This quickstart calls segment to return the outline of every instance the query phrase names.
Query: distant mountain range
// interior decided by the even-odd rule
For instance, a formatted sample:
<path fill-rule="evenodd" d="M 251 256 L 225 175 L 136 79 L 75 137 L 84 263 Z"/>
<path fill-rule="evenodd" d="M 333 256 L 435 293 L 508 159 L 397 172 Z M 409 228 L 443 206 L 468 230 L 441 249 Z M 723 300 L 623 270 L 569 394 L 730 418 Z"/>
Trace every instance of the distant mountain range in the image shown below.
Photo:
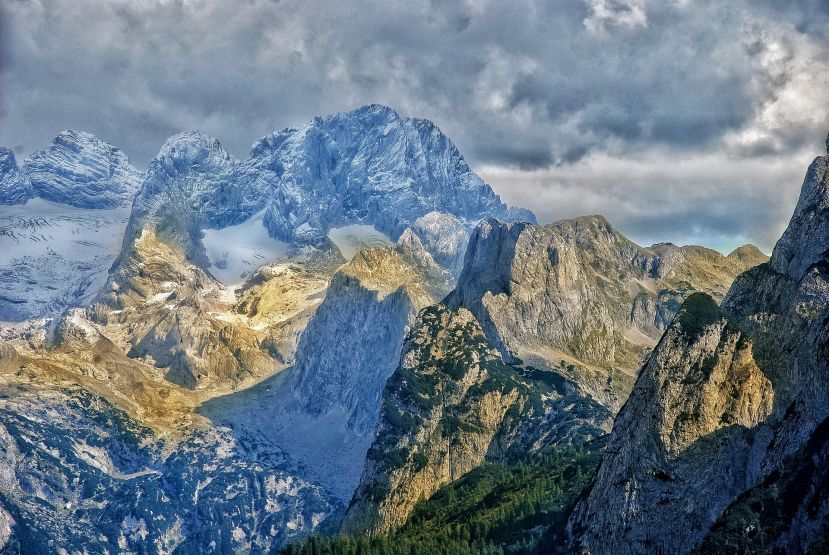
<path fill-rule="evenodd" d="M 528 210 L 507 207 L 465 162 L 451 141 L 431 122 L 402 117 L 390 108 L 372 105 L 275 133 L 256 142 L 244 162 L 231 157 L 217 140 L 192 131 L 169 138 L 144 173 L 131 167 L 124 153 L 86 133 L 67 131 L 19 166 L 10 150 L 0 150 L 0 322 L 0 538 L 7 552 L 46 553 L 56 549 L 119 552 L 271 552 L 316 533 L 327 537 L 285 549 L 310 554 L 319 541 L 333 552 L 349 553 L 354 542 L 389 553 L 444 549 L 517 553 L 586 550 L 591 553 L 689 552 L 694 549 L 807 552 L 826 538 L 824 435 L 829 380 L 824 370 L 827 243 L 826 157 L 817 159 L 809 170 L 794 218 L 770 259 L 750 244 L 725 255 L 699 246 L 635 245 L 601 216 L 585 216 L 539 226 Z M 569 475 L 581 493 L 540 478 Z M 445 521 L 457 503 L 467 517 Z M 785 493 L 786 509 L 772 513 L 770 507 Z"/>

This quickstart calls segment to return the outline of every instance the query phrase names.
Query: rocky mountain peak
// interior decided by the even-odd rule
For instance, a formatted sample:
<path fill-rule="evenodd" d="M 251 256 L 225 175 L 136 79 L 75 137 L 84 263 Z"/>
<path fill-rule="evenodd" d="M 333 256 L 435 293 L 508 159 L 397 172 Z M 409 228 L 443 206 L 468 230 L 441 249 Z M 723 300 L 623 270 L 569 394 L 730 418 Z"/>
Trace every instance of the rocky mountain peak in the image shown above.
<path fill-rule="evenodd" d="M 406 231 L 416 237 L 435 262 L 447 270 L 453 278 L 457 278 L 460 274 L 469 239 L 474 223 L 467 220 L 462 220 L 450 214 L 436 211 L 432 211 L 418 218 Z"/>
<path fill-rule="evenodd" d="M 370 223 L 395 239 L 419 217 L 433 210 L 475 220 L 491 215 L 507 219 L 522 218 L 534 221 L 532 213 L 511 211 L 469 167 L 453 143 L 433 124 L 404 117 L 389 107 L 371 105 L 353 111 L 317 118 L 304 125 L 279 131 L 258 141 L 252 148 L 250 165 L 280 184 L 265 220 L 271 235 L 289 241 L 297 239 L 319 241 L 331 227 L 359 222 Z"/>
<path fill-rule="evenodd" d="M 18 169 L 16 158 L 13 151 L 6 147 L 0 147 L 0 181 L 5 181 L 5 176 Z"/>
<path fill-rule="evenodd" d="M 829 184 L 829 175 L 826 170 L 829 165 L 829 156 L 822 156 L 815 159 L 808 169 L 794 213 L 786 230 L 774 249 L 771 259 L 771 266 L 778 272 L 785 274 L 798 282 L 812 267 L 823 266 L 829 263 L 829 253 L 826 248 L 829 243 L 829 193 L 826 188 Z"/>
<path fill-rule="evenodd" d="M 130 204 L 142 180 L 142 174 L 130 164 L 126 154 L 117 148 L 87 132 L 67 130 L 58 134 L 49 146 L 33 154 L 23 165 L 32 187 L 33 195 L 55 202 L 83 208 L 110 208 Z"/>
<path fill-rule="evenodd" d="M 768 256 L 763 253 L 759 248 L 751 244 L 747 244 L 736 248 L 727 255 L 727 258 L 744 264 L 750 267 L 758 265 L 768 261 Z"/>
<path fill-rule="evenodd" d="M 747 484 L 748 476 L 757 469 L 758 461 L 747 433 L 771 414 L 774 396 L 772 384 L 754 362 L 751 339 L 745 336 L 710 296 L 698 292 L 688 298 L 642 369 L 630 397 L 616 419 L 605 454 L 589 492 L 576 509 L 570 523 L 570 531 L 579 538 L 578 545 L 592 553 L 683 552 L 703 537 L 712 515 L 722 511 Z M 716 479 L 705 478 L 716 467 Z"/>
<path fill-rule="evenodd" d="M 455 290 L 445 299 L 448 306 L 468 308 L 478 319 L 489 340 L 499 348 L 507 361 L 515 358 L 539 367 L 558 368 L 602 402 L 615 407 L 628 391 L 644 355 L 654 346 L 685 298 L 697 290 L 722 297 L 736 275 L 746 270 L 745 261 L 729 260 L 716 251 L 699 247 L 662 244 L 646 249 L 627 239 L 602 216 L 587 216 L 559 221 L 545 226 L 522 223 L 510 224 L 491 219 L 481 223 L 471 234 L 464 264 Z"/>
<path fill-rule="evenodd" d="M 278 131 L 255 142 L 248 159 L 240 162 L 232 158 L 217 140 L 193 131 L 170 137 L 152 163 L 139 195 L 127 234 L 127 243 L 140 235 L 140 229 L 149 224 L 176 237 L 189 259 L 206 268 L 209 264 L 201 237 L 205 229 L 219 230 L 246 222 L 259 213 L 269 237 L 288 244 L 288 248 L 329 248 L 329 231 L 351 225 L 370 225 L 395 240 L 422 216 L 437 211 L 463 222 L 476 222 L 487 217 L 535 219 L 531 212 L 509 209 L 497 195 L 471 170 L 450 140 L 433 124 L 407 118 L 386 106 L 372 105 L 349 112 L 315 118 L 306 124 Z M 457 266 L 458 253 L 465 244 L 465 233 L 458 231 L 455 248 L 444 249 L 443 258 Z M 428 250 L 435 245 L 426 239 L 423 246 Z"/>
<path fill-rule="evenodd" d="M 167 139 L 157 155 L 150 164 L 151 169 L 161 169 L 171 175 L 191 171 L 205 173 L 223 168 L 235 162 L 219 141 L 198 131 L 188 131 L 173 136 Z"/>
<path fill-rule="evenodd" d="M 32 197 L 33 193 L 30 182 L 21 171 L 17 164 L 15 156 L 11 149 L 4 147 L 0 147 L 0 205 L 9 205 L 22 204 Z"/>

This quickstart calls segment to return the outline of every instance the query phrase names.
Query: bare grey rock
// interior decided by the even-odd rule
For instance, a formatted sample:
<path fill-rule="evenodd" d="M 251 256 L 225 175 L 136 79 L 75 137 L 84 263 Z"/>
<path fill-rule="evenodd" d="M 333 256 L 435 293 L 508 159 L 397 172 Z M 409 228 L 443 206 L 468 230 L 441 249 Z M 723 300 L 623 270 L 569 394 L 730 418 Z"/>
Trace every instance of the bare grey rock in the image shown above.
<path fill-rule="evenodd" d="M 773 399 L 772 385 L 753 360 L 751 342 L 709 296 L 697 294 L 690 296 L 642 370 L 629 399 L 617 417 L 605 454 L 587 495 L 574 512 L 569 525 L 571 534 L 578 539 L 574 545 L 591 553 L 631 554 L 658 551 L 676 553 L 686 552 L 705 535 L 712 520 L 759 474 L 761 457 L 752 440 L 753 430 L 771 414 Z M 706 474 L 715 468 L 714 477 Z"/>
<path fill-rule="evenodd" d="M 521 223 L 509 224 L 491 220 L 481 223 L 472 234 L 457 288 L 445 301 L 451 306 L 468 308 L 479 320 L 489 340 L 499 348 L 507 360 L 518 359 L 532 365 L 561 369 L 598 400 L 617 410 L 630 389 L 639 366 L 672 319 L 683 299 L 699 290 L 722 296 L 734 277 L 746 268 L 742 262 L 700 247 L 680 247 L 664 244 L 645 249 L 626 239 L 602 217 L 592 215 L 541 226 Z"/>
<path fill-rule="evenodd" d="M 724 311 L 714 318 L 695 319 L 702 333 L 686 334 L 688 316 L 679 315 L 645 365 L 633 393 L 616 422 L 599 471 L 587 495 L 572 514 L 568 529 L 571 549 L 581 546 L 592 554 L 658 551 L 687 554 L 696 544 L 702 552 L 724 550 L 808 553 L 829 534 L 823 507 L 825 496 L 819 492 L 826 479 L 813 464 L 825 454 L 829 393 L 829 261 L 827 255 L 829 221 L 826 167 L 829 157 L 821 157 L 810 166 L 794 213 L 769 262 L 744 271 L 735 281 L 722 303 Z M 730 369 L 712 391 L 711 379 L 723 361 L 731 360 Z M 719 342 L 705 340 L 718 327 Z M 698 379 L 700 370 L 710 371 L 709 379 Z M 800 476 L 789 480 L 791 471 Z"/>

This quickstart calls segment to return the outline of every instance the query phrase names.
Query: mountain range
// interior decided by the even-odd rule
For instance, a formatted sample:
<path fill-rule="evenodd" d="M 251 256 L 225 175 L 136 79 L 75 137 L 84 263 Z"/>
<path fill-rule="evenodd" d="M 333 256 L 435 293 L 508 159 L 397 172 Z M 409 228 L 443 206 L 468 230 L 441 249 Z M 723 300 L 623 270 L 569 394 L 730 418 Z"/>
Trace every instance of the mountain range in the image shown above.
<path fill-rule="evenodd" d="M 700 246 L 636 245 L 600 216 L 584 216 L 539 226 L 530 211 L 508 206 L 472 171 L 451 141 L 433 124 L 375 104 L 274 133 L 255 142 L 246 161 L 234 159 L 216 139 L 194 131 L 170 137 L 144 172 L 133 167 L 123 152 L 85 132 L 67 131 L 19 165 L 10 149 L 0 149 L 0 540 L 6 552 L 227 552 L 352 553 L 356 546 L 387 552 L 578 552 L 601 553 L 771 551 L 807 552 L 829 543 L 825 466 L 828 381 L 825 367 L 829 202 L 825 156 L 810 165 L 793 219 L 770 258 L 749 244 L 726 255 Z"/>

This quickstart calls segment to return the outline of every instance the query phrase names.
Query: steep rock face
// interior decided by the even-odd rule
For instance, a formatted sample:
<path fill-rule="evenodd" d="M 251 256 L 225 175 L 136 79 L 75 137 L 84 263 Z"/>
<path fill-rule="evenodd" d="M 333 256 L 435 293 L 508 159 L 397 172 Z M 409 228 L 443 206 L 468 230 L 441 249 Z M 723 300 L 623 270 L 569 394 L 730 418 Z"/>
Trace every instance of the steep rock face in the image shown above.
<path fill-rule="evenodd" d="M 30 182 L 34 196 L 50 201 L 82 208 L 111 208 L 130 204 L 141 182 L 142 174 L 130 165 L 126 155 L 120 150 L 88 133 L 70 130 L 59 133 L 50 146 L 33 154 L 23 165 Z"/>
<path fill-rule="evenodd" d="M 510 210 L 468 166 L 452 142 L 430 121 L 404 118 L 388 107 L 371 105 L 349 112 L 315 119 L 306 125 L 281 131 L 258 141 L 252 148 L 250 162 L 256 168 L 279 181 L 264 221 L 273 236 L 287 241 L 318 242 L 332 226 L 367 221 L 394 238 L 419 217 L 433 210 L 443 211 L 462 218 L 479 219 L 488 215 L 510 219 L 535 220 L 527 210 Z"/>
<path fill-rule="evenodd" d="M 414 329 L 407 338 L 400 365 L 386 385 L 376 439 L 368 452 L 361 480 L 342 525 L 342 530 L 349 533 L 386 533 L 403 524 L 419 500 L 427 499 L 443 485 L 457 479 L 483 463 L 523 460 L 551 445 L 583 442 L 602 434 L 609 424 L 611 414 L 598 404 L 573 394 L 575 387 L 559 375 L 535 369 L 520 369 L 503 364 L 497 351 L 487 341 L 475 318 L 465 308 L 454 312 L 439 304 L 423 310 Z"/>
<path fill-rule="evenodd" d="M 628 391 L 644 354 L 653 346 L 685 297 L 699 289 L 721 294 L 728 281 L 745 268 L 739 263 L 725 262 L 723 255 L 697 247 L 658 246 L 647 250 L 629 241 L 600 216 L 561 221 L 544 227 L 527 224 L 506 224 L 492 220 L 480 224 L 471 237 L 463 269 L 456 290 L 446 299 L 449 305 L 466 307 L 476 315 L 488 337 L 508 357 L 517 357 L 532 364 L 561 368 L 601 402 L 617 408 Z"/>
<path fill-rule="evenodd" d="M 737 280 L 723 303 L 752 337 L 756 345 L 758 364 L 773 381 L 777 398 L 776 413 L 768 424 L 776 426 L 765 465 L 772 468 L 801 446 L 811 432 L 829 415 L 829 382 L 825 355 L 829 341 L 829 324 L 827 320 L 829 301 L 829 257 L 826 247 L 829 242 L 829 198 L 827 170 L 829 155 L 816 159 L 809 167 L 795 211 L 788 227 L 774 249 L 770 262 L 745 273 Z"/>
<path fill-rule="evenodd" d="M 804 446 L 756 485 L 741 494 L 718 519 L 708 536 L 695 548 L 694 553 L 713 553 L 730 552 L 770 554 L 775 552 L 794 553 L 801 552 L 822 553 L 829 549 L 829 418 L 819 425 Z"/>
<path fill-rule="evenodd" d="M 470 234 L 476 222 L 457 218 L 449 214 L 438 212 L 430 212 L 416 220 L 403 234 L 409 233 L 416 237 L 437 264 L 446 269 L 453 279 L 457 279 L 461 272 Z"/>
<path fill-rule="evenodd" d="M 642 472 L 625 461 L 660 460 L 660 442 L 639 437 L 640 430 L 664 428 L 673 421 L 664 414 L 655 414 L 650 425 L 623 419 L 624 414 L 647 414 L 653 400 L 633 394 L 615 425 L 608 450 L 591 490 L 571 519 L 570 538 L 596 553 L 619 552 L 619 544 L 630 550 L 646 546 L 661 546 L 667 551 L 685 553 L 701 541 L 700 548 L 735 550 L 741 545 L 753 552 L 770 552 L 777 549 L 795 553 L 809 552 L 827 533 L 821 522 L 822 475 L 813 468 L 826 440 L 824 422 L 829 415 L 829 308 L 829 277 L 826 271 L 827 188 L 826 156 L 811 164 L 791 223 L 775 248 L 770 262 L 751 269 L 737 278 L 722 303 L 742 337 L 750 338 L 754 362 L 773 387 L 773 402 L 768 411 L 744 412 L 740 434 L 701 427 L 693 436 L 701 434 L 679 458 L 682 472 L 669 467 L 657 492 L 667 501 L 660 517 L 644 507 L 650 502 L 661 502 L 647 495 L 650 481 L 643 481 Z M 705 387 L 686 391 L 682 403 L 697 405 L 707 396 Z M 732 347 L 721 343 L 712 355 L 715 361 L 731 354 Z M 673 519 L 684 507 L 696 508 L 691 521 Z M 669 346 L 670 329 L 650 360 L 654 361 Z M 724 384 L 738 391 L 746 381 L 735 374 Z M 621 514 L 631 514 L 625 526 L 613 524 Z M 677 367 L 687 366 L 694 358 L 685 356 L 677 360 Z M 699 342 L 687 339 L 679 347 L 688 350 Z M 650 361 L 641 374 L 640 382 L 652 372 Z M 789 480 L 788 472 L 798 472 L 803 482 Z M 610 543 L 608 529 L 614 532 L 616 544 Z M 619 485 L 629 484 L 636 497 Z M 762 397 L 754 394 L 752 407 Z M 626 505 L 639 511 L 627 511 Z"/>
<path fill-rule="evenodd" d="M 396 247 L 370 247 L 358 253 L 332 277 L 323 300 L 302 332 L 292 363 L 287 370 L 245 391 L 239 391 L 204 403 L 198 410 L 218 426 L 226 426 L 246 442 L 276 445 L 298 466 L 300 477 L 327 488 L 347 504 L 357 486 L 365 454 L 371 443 L 379 414 L 382 392 L 388 378 L 399 362 L 399 352 L 406 333 L 419 309 L 434 302 L 432 292 L 439 289 L 442 283 L 433 283 L 430 275 Z M 236 308 L 249 307 L 243 295 Z"/>
<path fill-rule="evenodd" d="M 401 255 L 391 248 L 372 248 L 360 252 L 350 263 L 342 267 L 332 279 L 325 298 L 302 336 L 291 373 L 293 390 L 310 414 L 319 416 L 335 408 L 343 409 L 350 426 L 362 436 L 374 430 L 384 384 L 396 366 L 404 337 L 418 310 L 435 301 L 426 288 L 427 279 Z"/>
<path fill-rule="evenodd" d="M 771 268 L 777 272 L 787 275 L 793 279 L 798 280 L 814 265 L 827 259 L 826 246 L 829 242 L 829 197 L 827 193 L 829 156 L 817 157 L 808 169 L 794 214 L 785 232 L 775 247 L 771 260 Z"/>
<path fill-rule="evenodd" d="M 0 147 L 0 205 L 11 205 L 22 204 L 34 196 L 32 189 L 31 184 L 26 176 L 18 167 L 13 151 L 4 147 Z"/>
<path fill-rule="evenodd" d="M 721 512 L 758 472 L 760 460 L 753 447 L 751 432 L 772 412 L 773 395 L 772 384 L 753 361 L 751 342 L 709 296 L 697 293 L 688 298 L 642 370 L 630 397 L 617 418 L 604 457 L 588 494 L 571 517 L 571 533 L 580 539 L 576 545 L 593 553 L 638 553 L 648 551 L 685 552 L 704 536 L 713 516 Z M 710 468 L 716 468 L 716 478 L 709 478 Z"/>

